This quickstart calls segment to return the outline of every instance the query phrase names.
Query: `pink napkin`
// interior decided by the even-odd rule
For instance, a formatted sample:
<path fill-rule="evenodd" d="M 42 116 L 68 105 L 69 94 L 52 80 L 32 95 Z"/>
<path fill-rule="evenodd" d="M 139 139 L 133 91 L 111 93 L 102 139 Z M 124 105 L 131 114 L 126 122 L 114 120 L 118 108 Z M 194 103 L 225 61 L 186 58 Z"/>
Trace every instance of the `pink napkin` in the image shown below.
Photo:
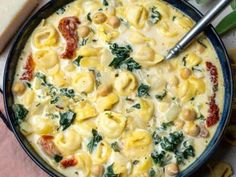
<path fill-rule="evenodd" d="M 27 155 L 21 147 L 14 136 L 14 134 L 7 129 L 2 120 L 0 120 L 0 177 L 50 177 L 46 173 L 37 166 Z M 2 110 L 2 97 L 0 93 L 0 110 Z"/>

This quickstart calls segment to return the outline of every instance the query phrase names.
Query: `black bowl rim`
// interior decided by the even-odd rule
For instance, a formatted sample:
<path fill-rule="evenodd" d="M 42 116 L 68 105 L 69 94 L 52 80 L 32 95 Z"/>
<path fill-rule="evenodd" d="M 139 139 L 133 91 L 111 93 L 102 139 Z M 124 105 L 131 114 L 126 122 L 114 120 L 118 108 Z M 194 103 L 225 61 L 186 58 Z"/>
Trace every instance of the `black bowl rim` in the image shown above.
<path fill-rule="evenodd" d="M 231 69 L 228 55 L 225 47 L 222 41 L 215 30 L 212 25 L 209 25 L 209 31 L 218 43 L 220 47 L 218 48 L 222 50 L 222 55 L 225 60 L 224 62 L 225 68 L 222 67 L 222 62 L 221 64 L 223 75 L 228 75 L 229 85 L 227 85 L 229 93 L 227 93 L 229 100 L 224 100 L 228 106 L 225 117 L 222 116 L 224 119 L 221 126 L 222 130 L 219 130 L 219 126 L 216 128 L 220 131 L 217 132 L 218 136 L 214 135 L 211 141 L 215 138 L 214 142 L 209 147 L 210 143 L 201 156 L 197 159 L 185 170 L 178 175 L 178 177 L 184 177 L 191 174 L 197 170 L 201 165 L 203 165 L 214 151 L 219 143 L 221 139 L 225 129 L 229 121 L 229 118 L 231 113 L 231 109 L 233 97 L 233 82 L 232 73 Z M 43 6 L 32 16 L 28 19 L 20 29 L 15 39 L 8 56 L 5 67 L 4 74 L 3 90 L 4 96 L 4 104 L 8 120 L 10 120 L 10 125 L 18 141 L 24 150 L 28 155 L 39 167 L 52 176 L 64 176 L 56 170 L 50 166 L 47 162 L 40 162 L 39 158 L 41 158 L 39 155 L 31 152 L 29 150 L 26 146 L 23 141 L 18 134 L 16 130 L 16 127 L 13 122 L 9 114 L 10 110 L 8 106 L 7 93 L 6 87 L 8 71 L 9 65 L 11 61 L 11 57 L 14 52 L 14 48 L 16 47 L 21 36 L 31 23 L 37 16 L 43 12 L 48 10 L 57 1 L 51 0 Z M 184 0 L 178 1 L 179 5 L 175 4 L 175 0 L 165 0 L 173 6 L 189 16 L 190 15 L 184 11 L 189 10 L 195 13 L 195 21 L 197 21 L 203 16 L 202 13 L 189 3 Z M 184 4 L 188 9 L 180 9 Z M 227 69 L 227 74 L 223 71 Z M 217 49 L 213 46 L 216 52 L 217 52 Z M 226 92 L 225 95 L 226 98 Z M 211 39 L 210 40 L 212 43 Z"/>

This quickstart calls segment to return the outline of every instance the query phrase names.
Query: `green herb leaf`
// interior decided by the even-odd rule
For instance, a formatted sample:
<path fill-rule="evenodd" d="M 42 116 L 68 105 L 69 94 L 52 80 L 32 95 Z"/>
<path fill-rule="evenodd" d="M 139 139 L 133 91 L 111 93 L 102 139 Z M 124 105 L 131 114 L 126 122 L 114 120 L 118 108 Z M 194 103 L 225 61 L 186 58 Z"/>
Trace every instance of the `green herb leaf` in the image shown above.
<path fill-rule="evenodd" d="M 103 0 L 103 5 L 105 6 L 109 6 L 109 2 L 108 4 L 107 0 Z"/>
<path fill-rule="evenodd" d="M 78 56 L 77 59 L 74 60 L 73 63 L 78 66 L 80 66 L 80 62 L 83 57 L 84 56 Z"/>
<path fill-rule="evenodd" d="M 143 84 L 141 84 L 138 88 L 138 97 L 149 96 L 151 96 L 149 94 L 150 86 Z"/>
<path fill-rule="evenodd" d="M 123 68 L 128 70 L 131 71 L 138 69 L 141 69 L 141 67 L 137 62 L 132 59 L 134 58 L 130 58 L 130 53 L 132 52 L 132 48 L 129 45 L 125 46 L 119 46 L 118 44 L 114 43 L 110 45 L 110 47 L 111 53 L 115 56 L 113 60 L 109 65 L 109 66 L 114 68 L 116 69 Z"/>
<path fill-rule="evenodd" d="M 154 131 L 153 135 L 152 133 L 152 137 L 154 145 L 156 145 L 160 143 L 161 141 L 161 137 L 159 136 L 157 131 Z"/>
<path fill-rule="evenodd" d="M 109 166 L 108 166 L 104 175 L 104 177 L 118 177 L 119 175 L 114 173 L 113 168 L 113 164 Z"/>
<path fill-rule="evenodd" d="M 159 164 L 161 167 L 165 165 L 165 153 L 166 155 L 165 151 L 161 151 L 161 153 L 159 153 L 156 151 L 155 151 L 151 153 L 151 158 L 152 158 L 154 163 L 157 164 Z"/>
<path fill-rule="evenodd" d="M 68 112 L 60 113 L 60 124 L 62 128 L 63 131 L 67 129 L 73 122 L 76 116 L 76 113 L 75 113 L 71 111 L 66 111 Z"/>
<path fill-rule="evenodd" d="M 46 78 L 46 77 L 43 73 L 37 72 L 35 76 L 35 78 L 36 76 L 39 80 L 40 78 L 45 85 L 47 83 Z"/>
<path fill-rule="evenodd" d="M 120 148 L 118 142 L 115 142 L 111 144 L 112 149 L 116 152 L 120 152 L 121 149 Z"/>
<path fill-rule="evenodd" d="M 162 130 L 168 130 L 166 129 L 174 125 L 174 122 L 172 121 L 166 123 L 162 123 L 159 129 Z"/>
<path fill-rule="evenodd" d="M 74 98 L 75 97 L 75 93 L 73 89 L 63 88 L 61 90 L 60 88 L 60 93 L 65 96 L 69 98 Z"/>
<path fill-rule="evenodd" d="M 87 145 L 88 150 L 91 154 L 93 151 L 93 150 L 102 139 L 103 139 L 101 135 L 98 134 L 97 130 L 93 129 L 92 130 L 92 134 L 93 136 L 89 143 Z"/>
<path fill-rule="evenodd" d="M 55 162 L 59 163 L 63 158 L 63 157 L 59 155 L 55 155 L 54 158 Z"/>
<path fill-rule="evenodd" d="M 155 98 L 160 101 L 162 101 L 167 95 L 167 91 L 165 89 L 163 93 L 159 95 L 155 95 Z"/>
<path fill-rule="evenodd" d="M 150 17 L 149 21 L 153 24 L 157 24 L 159 20 L 160 22 L 161 19 L 161 15 L 159 11 L 158 12 L 157 7 L 153 6 L 151 9 Z"/>
<path fill-rule="evenodd" d="M 90 11 L 87 15 L 87 20 L 91 22 L 92 22 L 91 15 Z"/>
<path fill-rule="evenodd" d="M 172 132 L 174 133 L 169 133 L 171 134 L 167 137 L 163 137 L 160 143 L 161 146 L 163 150 L 170 151 L 170 152 L 174 152 L 179 144 L 183 141 L 184 137 L 182 133 L 180 132 Z"/>
<path fill-rule="evenodd" d="M 156 173 L 154 169 L 152 167 L 149 171 L 148 175 L 150 176 L 148 177 L 155 177 L 156 175 Z"/>
<path fill-rule="evenodd" d="M 132 107 L 137 109 L 141 109 L 141 105 L 139 103 L 132 106 Z"/>
<path fill-rule="evenodd" d="M 22 105 L 20 104 L 14 104 L 12 108 L 16 119 L 18 123 L 19 123 L 26 118 L 27 115 L 29 111 Z"/>
<path fill-rule="evenodd" d="M 230 14 L 223 18 L 222 22 L 221 20 L 220 23 L 216 26 L 216 30 L 220 36 L 221 35 L 222 35 L 226 33 L 236 27 L 236 11 L 231 12 Z"/>

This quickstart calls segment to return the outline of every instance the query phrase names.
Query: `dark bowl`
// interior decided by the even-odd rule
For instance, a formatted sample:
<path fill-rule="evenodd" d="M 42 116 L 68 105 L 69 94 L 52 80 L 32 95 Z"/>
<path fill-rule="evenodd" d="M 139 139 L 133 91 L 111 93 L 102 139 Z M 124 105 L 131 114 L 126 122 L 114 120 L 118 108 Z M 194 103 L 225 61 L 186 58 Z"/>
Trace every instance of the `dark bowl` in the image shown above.
<path fill-rule="evenodd" d="M 42 159 L 34 150 L 26 139 L 21 133 L 18 126 L 15 121 L 14 115 L 12 110 L 13 100 L 13 96 L 11 90 L 12 85 L 15 73 L 16 66 L 21 52 L 34 29 L 38 26 L 42 19 L 44 19 L 48 17 L 61 7 L 73 1 L 74 0 L 52 0 L 45 5 L 34 15 L 29 19 L 26 22 L 19 31 L 17 36 L 11 49 L 6 63 L 4 74 L 4 98 L 5 108 L 7 116 L 8 125 L 15 135 L 22 147 L 25 151 L 36 164 L 51 176 L 57 176 L 62 177 L 63 175 L 55 170 Z M 231 70 L 228 56 L 225 48 L 220 38 L 212 26 L 210 25 L 205 31 L 205 33 L 209 39 L 213 46 L 219 58 L 223 74 L 224 82 L 224 93 L 225 91 L 223 112 L 217 129 L 212 139 L 209 143 L 207 147 L 200 157 L 187 168 L 178 175 L 178 177 L 184 177 L 188 176 L 198 169 L 202 165 L 203 165 L 213 152 L 221 139 L 221 138 L 229 120 L 231 111 L 231 107 L 233 96 L 233 82 Z M 198 21 L 201 19 L 202 15 L 199 11 L 187 2 L 183 0 L 164 0 L 184 13 L 192 18 L 193 20 Z"/>

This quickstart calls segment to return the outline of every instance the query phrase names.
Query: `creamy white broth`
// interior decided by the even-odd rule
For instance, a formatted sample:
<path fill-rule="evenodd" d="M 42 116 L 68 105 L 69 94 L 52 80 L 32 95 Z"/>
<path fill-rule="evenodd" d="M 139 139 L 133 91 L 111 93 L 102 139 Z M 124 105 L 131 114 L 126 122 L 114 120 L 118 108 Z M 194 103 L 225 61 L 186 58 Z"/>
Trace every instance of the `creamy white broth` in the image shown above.
<path fill-rule="evenodd" d="M 96 0 L 87 1 L 77 0 L 61 9 L 42 22 L 29 39 L 22 53 L 17 66 L 13 89 L 15 105 L 27 112 L 22 117 L 18 117 L 21 130 L 37 152 L 44 159 L 54 168 L 66 176 L 99 176 L 96 172 L 97 168 L 101 169 L 101 175 L 108 175 L 110 168 L 114 175 L 129 176 L 149 176 L 155 172 L 155 176 L 175 176 L 196 160 L 203 152 L 214 135 L 218 123 L 207 127 L 207 120 L 209 116 L 209 107 L 210 97 L 215 94 L 215 102 L 219 109 L 219 118 L 222 113 L 224 93 L 224 83 L 219 62 L 212 46 L 208 39 L 203 35 L 176 58 L 169 61 L 161 61 L 167 52 L 194 24 L 189 18 L 171 6 L 159 0 L 142 1 L 128 0 L 115 0 L 107 1 L 109 5 L 105 6 L 102 1 Z M 81 22 L 76 25 L 79 41 L 72 58 L 63 58 L 61 54 L 65 51 L 67 41 L 58 27 L 61 19 L 74 16 Z M 111 50 L 115 43 L 117 48 L 125 47 L 132 59 L 139 67 L 125 63 L 121 66 L 112 67 L 111 64 L 116 56 Z M 206 67 L 206 62 L 211 62 L 218 70 L 218 89 L 214 90 L 210 74 Z M 38 140 L 46 135 L 52 136 L 51 142 L 57 153 L 50 154 Z M 21 79 L 26 70 L 25 66 L 31 54 L 34 65 L 32 79 Z M 92 146 L 92 152 L 88 147 L 92 139 L 92 128 L 102 138 Z M 96 13 L 102 13 L 108 19 L 97 25 L 94 20 Z M 83 39 L 79 30 L 83 25 L 90 28 L 90 34 Z M 169 143 L 174 147 L 169 150 L 165 141 L 165 137 L 169 140 L 171 135 L 175 136 L 177 144 Z M 109 19 L 114 16 L 118 17 L 120 24 L 117 28 L 109 24 Z M 63 161 L 73 159 L 75 164 L 63 167 Z M 75 116 L 63 131 L 65 125 L 61 122 L 63 118 L 71 119 Z M 152 7 L 155 7 L 156 22 L 151 22 Z M 208 132 L 209 136 L 202 137 L 202 127 Z M 184 70 L 190 74 L 186 77 L 180 74 Z M 190 110 L 190 118 L 183 113 Z M 183 157 L 184 150 L 188 150 L 187 157 Z M 63 92 L 59 89 L 66 89 L 72 92 Z M 114 142 L 118 143 L 118 150 L 114 146 Z M 163 158 L 157 156 L 164 152 Z M 85 46 L 80 44 L 86 40 Z M 55 160 L 55 155 L 61 158 Z M 178 154 L 182 159 L 178 161 Z M 40 39 L 35 37 L 40 34 Z M 144 87 L 144 92 L 139 91 Z"/>

